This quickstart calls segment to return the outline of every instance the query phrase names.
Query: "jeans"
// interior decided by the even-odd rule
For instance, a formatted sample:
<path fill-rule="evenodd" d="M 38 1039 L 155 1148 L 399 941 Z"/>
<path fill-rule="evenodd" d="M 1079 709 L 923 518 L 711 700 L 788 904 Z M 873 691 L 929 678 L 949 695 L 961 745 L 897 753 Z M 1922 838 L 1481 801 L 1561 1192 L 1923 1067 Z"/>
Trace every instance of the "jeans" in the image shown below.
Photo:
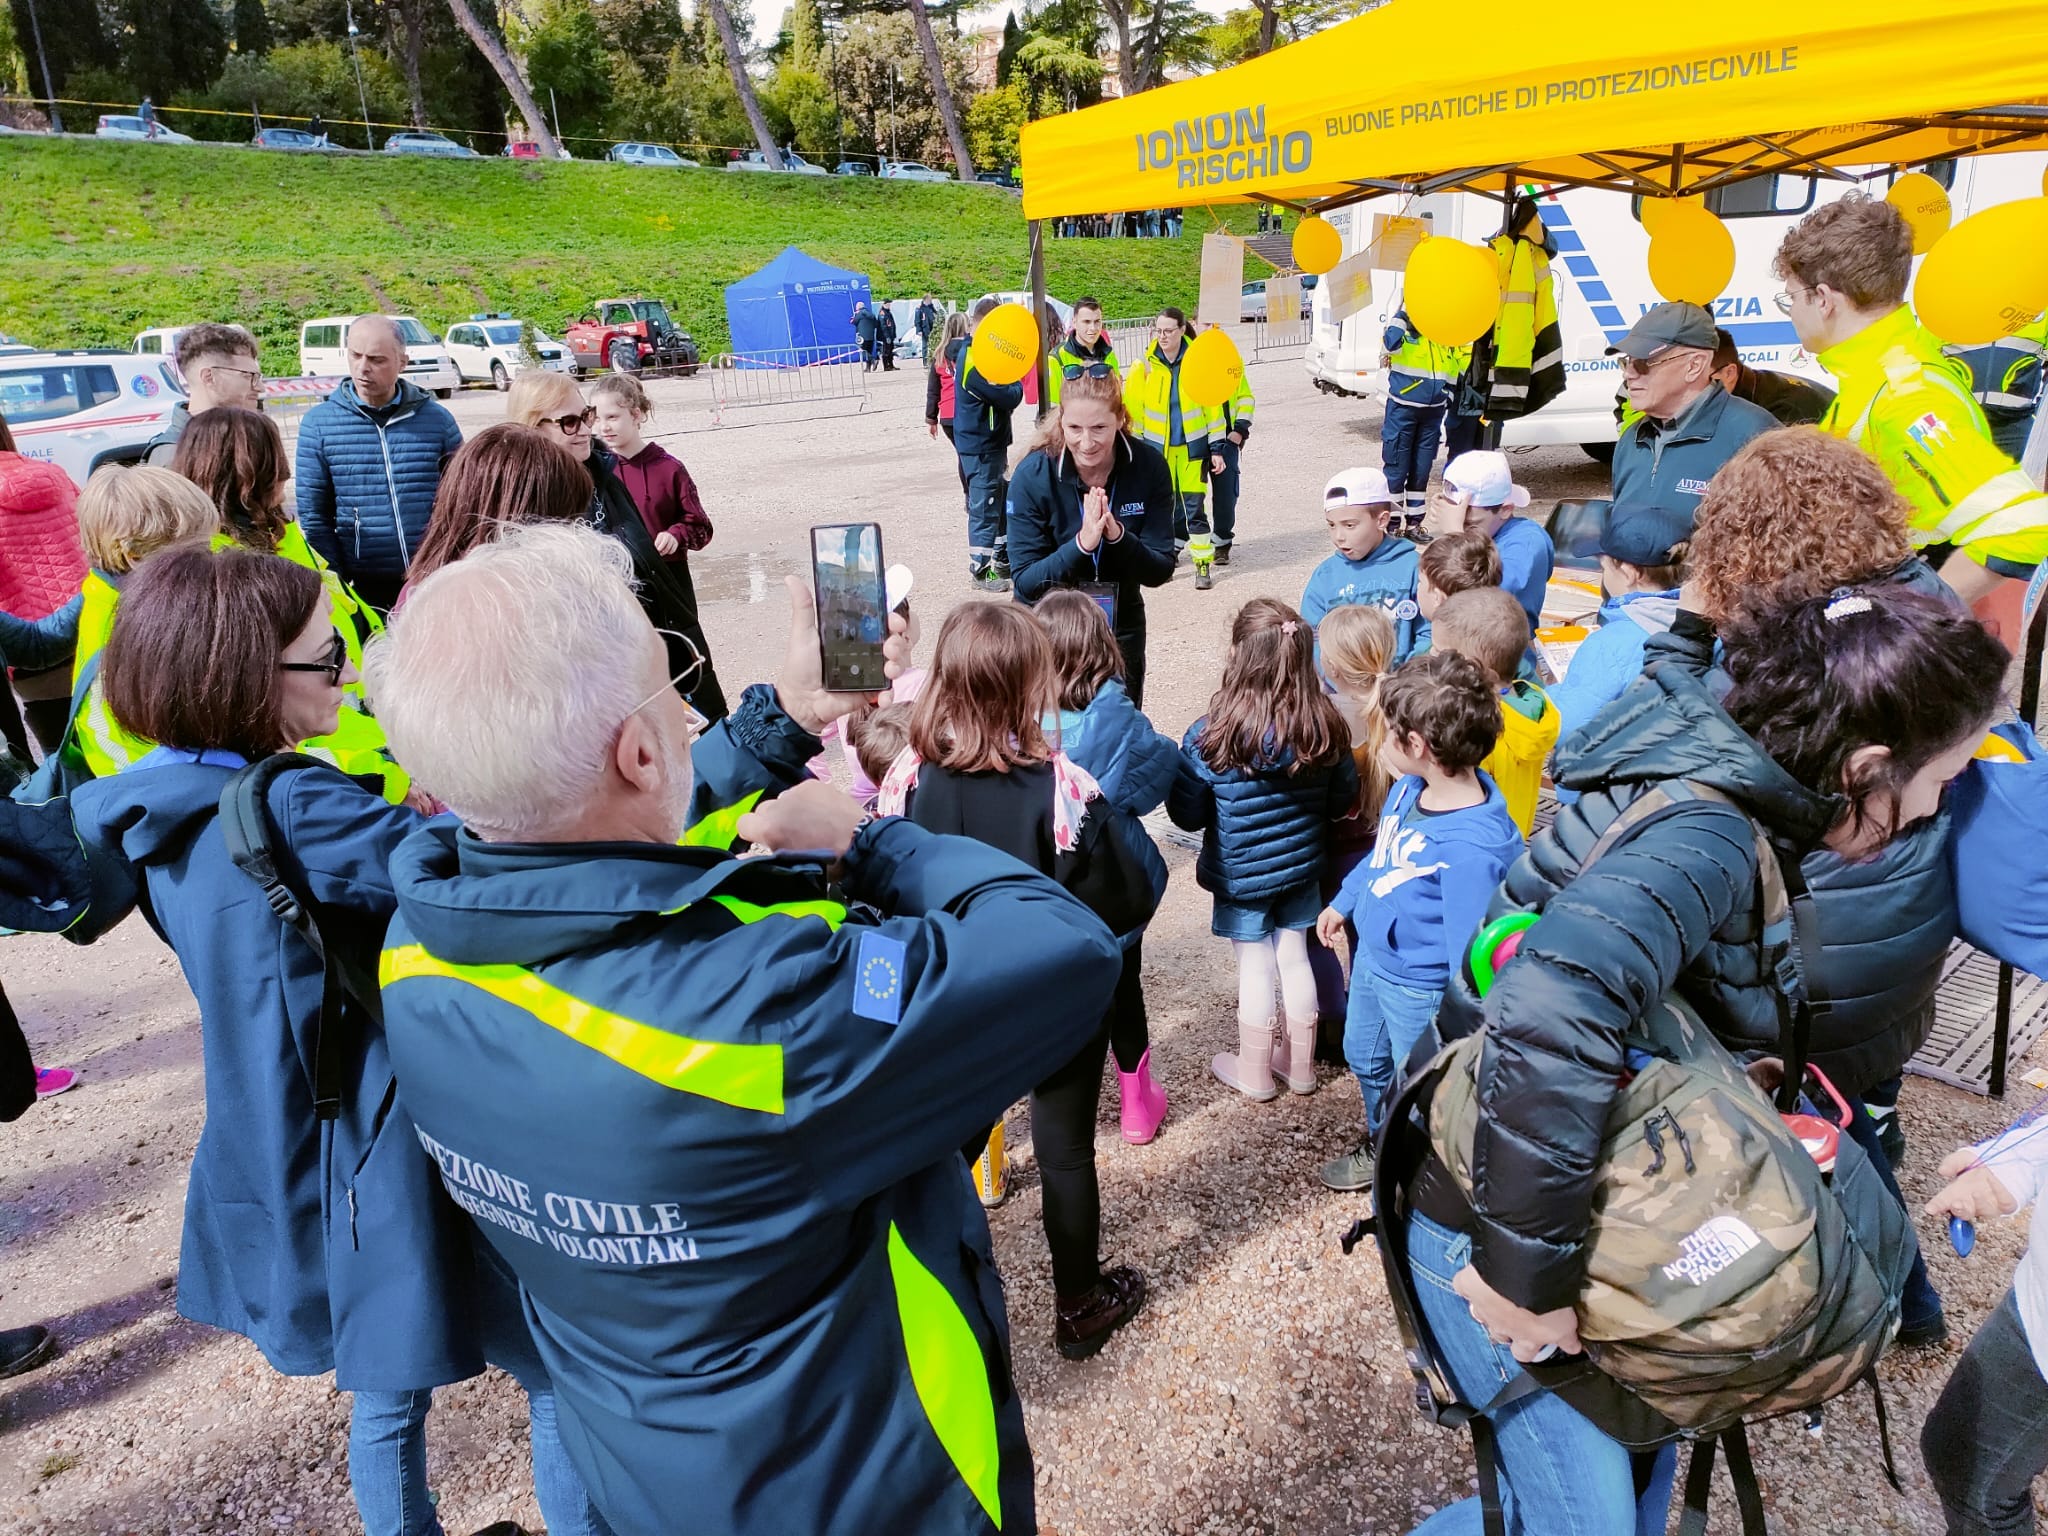
<path fill-rule="evenodd" d="M 1851 1118 L 1849 1134 L 1865 1154 L 1887 1189 L 1906 1212 L 1910 1225 L 1914 1212 L 1904 1199 L 1889 1160 L 1881 1148 L 1879 1124 L 1869 1115 L 1865 1102 L 1859 1097 L 1847 1097 Z M 1902 1297 L 1902 1323 L 1911 1326 L 1927 1323 L 1942 1313 L 1942 1298 L 1932 1285 L 1925 1259 L 1917 1247 Z"/>
<path fill-rule="evenodd" d="M 989 447 L 977 453 L 961 452 L 960 461 L 967 479 L 967 498 L 970 565 L 977 570 L 990 562 L 1003 560 L 1006 556 L 1005 515 L 1007 448 Z"/>
<path fill-rule="evenodd" d="M 1663 1536 L 1676 1466 L 1675 1444 L 1656 1450 L 1646 1490 L 1638 1497 L 1631 1453 L 1554 1394 L 1536 1391 L 1488 1416 L 1494 1429 L 1506 1526 L 1513 1536 Z M 1469 1263 L 1472 1241 L 1418 1214 L 1410 1216 L 1407 1234 L 1409 1262 L 1420 1311 L 1455 1387 L 1467 1403 L 1483 1406 L 1521 1372 L 1508 1347 L 1494 1344 L 1452 1286 L 1454 1276 Z M 1416 1528 L 1414 1536 L 1478 1536 L 1483 1530 L 1482 1504 L 1475 1496 L 1443 1508 Z"/>
<path fill-rule="evenodd" d="M 1240 469 L 1241 445 L 1232 442 L 1227 435 L 1212 443 L 1212 451 L 1224 459 L 1224 469 L 1220 472 L 1212 471 L 1214 534 L 1214 543 L 1221 548 L 1233 542 L 1237 505 L 1241 488 Z"/>
<path fill-rule="evenodd" d="M 1346 1060 L 1359 1080 L 1369 1134 L 1376 1135 L 1395 1077 L 1431 1024 L 1442 1001 L 1443 988 L 1417 989 L 1377 974 L 1363 957 L 1354 961 L 1347 1008 L 1344 1044 Z"/>
<path fill-rule="evenodd" d="M 2043 1380 L 2018 1312 L 2015 1293 L 2009 1288 L 2000 1304 L 1984 1321 L 1962 1356 L 1923 1426 L 1921 1445 L 1924 1460 L 1944 1510 L 1948 1536 L 2027 1536 L 2036 1529 L 2031 1481 L 2048 1465 L 2048 1381 Z"/>
<path fill-rule="evenodd" d="M 444 1536 L 427 1486 L 425 1420 L 432 1401 L 431 1389 L 353 1393 L 349 1434 L 349 1477 L 366 1536 Z"/>
<path fill-rule="evenodd" d="M 1399 515 L 1418 519 L 1426 510 L 1426 488 L 1442 434 L 1446 408 L 1439 406 L 1415 406 L 1389 402 L 1385 408 L 1382 435 L 1383 469 Z"/>

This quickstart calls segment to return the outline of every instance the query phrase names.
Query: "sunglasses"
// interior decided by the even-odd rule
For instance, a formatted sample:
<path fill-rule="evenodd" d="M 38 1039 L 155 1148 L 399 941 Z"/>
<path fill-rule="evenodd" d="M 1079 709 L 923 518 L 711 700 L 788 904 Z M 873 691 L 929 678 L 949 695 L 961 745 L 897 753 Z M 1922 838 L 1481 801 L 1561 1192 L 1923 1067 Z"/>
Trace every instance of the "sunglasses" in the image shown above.
<path fill-rule="evenodd" d="M 1621 360 L 1621 371 L 1626 376 L 1640 377 L 1648 374 L 1656 368 L 1679 354 L 1682 349 L 1669 347 L 1656 352 L 1646 359 L 1637 359 L 1624 355 Z"/>
<path fill-rule="evenodd" d="M 541 417 L 540 422 L 553 424 L 565 435 L 573 435 L 580 430 L 589 431 L 596 419 L 595 407 L 586 407 L 581 412 L 553 417 Z"/>
<path fill-rule="evenodd" d="M 1066 364 L 1063 369 L 1063 377 L 1067 380 L 1072 380 L 1083 376 L 1091 378 L 1107 378 L 1111 376 L 1112 371 L 1108 363 L 1099 361 L 1085 364 Z"/>
<path fill-rule="evenodd" d="M 686 703 L 690 690 L 700 678 L 704 667 L 704 657 L 690 637 L 676 631 L 658 628 L 656 632 L 669 640 L 680 641 L 690 656 L 690 662 L 660 689 L 649 695 L 633 707 L 629 714 L 636 713 L 670 690 L 684 695 Z"/>
<path fill-rule="evenodd" d="M 339 630 L 335 630 L 318 660 L 307 662 L 281 662 L 279 669 L 287 672 L 322 673 L 327 675 L 330 686 L 338 686 L 342 670 L 349 664 L 349 655 L 346 643 Z"/>

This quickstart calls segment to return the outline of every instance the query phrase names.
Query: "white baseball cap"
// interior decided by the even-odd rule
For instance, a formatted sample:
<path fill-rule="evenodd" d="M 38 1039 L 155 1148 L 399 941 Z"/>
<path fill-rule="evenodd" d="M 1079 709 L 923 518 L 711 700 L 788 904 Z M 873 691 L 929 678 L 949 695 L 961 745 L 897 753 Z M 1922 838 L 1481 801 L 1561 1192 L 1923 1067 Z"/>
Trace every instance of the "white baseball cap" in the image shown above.
<path fill-rule="evenodd" d="M 1384 473 L 1379 467 L 1361 467 L 1342 470 L 1326 484 L 1325 507 L 1348 505 L 1368 506 L 1375 505 L 1390 505 L 1393 499 Z"/>
<path fill-rule="evenodd" d="M 1462 493 L 1469 505 L 1483 507 L 1509 506 L 1522 509 L 1530 504 L 1530 495 L 1526 488 L 1514 484 L 1506 457 L 1498 451 L 1480 451 L 1466 452 L 1450 462 L 1442 476 L 1446 490 Z"/>

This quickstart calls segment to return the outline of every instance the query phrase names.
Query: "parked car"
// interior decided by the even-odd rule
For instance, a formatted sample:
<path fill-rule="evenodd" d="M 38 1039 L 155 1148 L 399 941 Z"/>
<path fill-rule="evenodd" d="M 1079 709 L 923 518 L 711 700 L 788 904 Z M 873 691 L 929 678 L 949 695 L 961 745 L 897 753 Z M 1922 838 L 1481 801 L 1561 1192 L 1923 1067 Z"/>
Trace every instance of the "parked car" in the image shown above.
<path fill-rule="evenodd" d="M 448 329 L 443 343 L 464 384 L 488 381 L 501 392 L 510 389 L 512 376 L 524 368 L 539 367 L 547 371 L 572 372 L 573 361 L 567 348 L 530 324 L 505 313 L 478 313 Z"/>
<path fill-rule="evenodd" d="M 867 162 L 854 160 L 840 162 L 832 173 L 838 176 L 859 176 L 874 177 L 876 168 Z"/>
<path fill-rule="evenodd" d="M 400 131 L 389 136 L 383 148 L 385 153 L 441 157 L 475 158 L 477 152 L 438 133 L 420 131 Z"/>
<path fill-rule="evenodd" d="M 153 327 L 134 336 L 131 351 L 138 355 L 174 360 L 179 338 L 190 326 Z"/>
<path fill-rule="evenodd" d="M 191 137 L 169 129 L 159 122 L 147 122 L 138 115 L 100 115 L 95 136 L 116 139 L 139 140 L 162 143 L 189 144 L 195 142 Z"/>
<path fill-rule="evenodd" d="M 304 151 L 323 151 L 333 148 L 325 135 L 317 135 L 305 130 L 287 127 L 265 127 L 257 131 L 251 143 L 257 148 Z"/>
<path fill-rule="evenodd" d="M 539 144 L 535 141 L 524 141 L 514 140 L 507 143 L 500 152 L 503 157 L 526 159 L 539 159 L 543 158 Z"/>
<path fill-rule="evenodd" d="M 978 173 L 975 179 L 980 183 L 995 185 L 1011 190 L 1021 190 L 1021 184 L 1013 172 L 1008 170 L 986 170 Z"/>
<path fill-rule="evenodd" d="M 0 356 L 35 352 L 37 349 L 19 338 L 0 332 Z"/>
<path fill-rule="evenodd" d="M 699 162 L 680 155 L 665 145 L 650 143 L 628 142 L 613 145 L 607 153 L 606 159 L 619 163 L 676 168 L 697 166 Z"/>
<path fill-rule="evenodd" d="M 748 151 L 729 162 L 726 169 L 732 171 L 771 172 L 777 169 L 770 165 L 762 151 Z M 783 150 L 781 170 L 786 173 L 822 176 L 826 174 L 824 168 L 810 163 L 791 150 Z"/>
<path fill-rule="evenodd" d="M 394 316 L 408 355 L 402 376 L 444 399 L 450 398 L 463 382 L 440 337 L 429 331 L 414 316 Z M 312 377 L 346 376 L 348 369 L 345 345 L 349 327 L 356 316 L 331 316 L 307 321 L 302 325 L 299 350 L 301 375 Z"/>
<path fill-rule="evenodd" d="M 57 464 L 80 486 L 102 462 L 137 462 L 145 445 L 161 431 L 184 392 L 169 358 L 106 350 L 0 352 L 0 415 L 4 415 L 21 454 Z"/>
<path fill-rule="evenodd" d="M 884 179 L 895 179 L 912 181 L 945 182 L 955 179 L 949 174 L 932 168 L 917 162 L 884 160 L 879 175 Z"/>
<path fill-rule="evenodd" d="M 620 298 L 600 301 L 595 310 L 568 326 L 565 338 L 572 355 L 572 372 L 579 376 L 588 370 L 605 368 L 627 373 L 650 369 L 679 372 L 684 377 L 695 375 L 702 361 L 694 339 L 675 325 L 661 301 L 647 298 Z"/>
<path fill-rule="evenodd" d="M 1245 323 L 1267 320 L 1267 279 L 1244 283 L 1241 292 L 1240 320 Z M 1307 319 L 1311 314 L 1313 291 L 1317 282 L 1317 274 L 1300 274 L 1300 318 Z"/>

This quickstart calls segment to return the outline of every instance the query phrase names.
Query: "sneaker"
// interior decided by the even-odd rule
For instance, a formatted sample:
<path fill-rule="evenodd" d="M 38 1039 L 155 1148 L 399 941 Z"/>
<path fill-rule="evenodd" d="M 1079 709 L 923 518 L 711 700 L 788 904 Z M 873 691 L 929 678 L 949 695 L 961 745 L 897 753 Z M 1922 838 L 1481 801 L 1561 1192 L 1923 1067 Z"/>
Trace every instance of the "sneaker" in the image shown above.
<path fill-rule="evenodd" d="M 1230 556 L 1231 546 L 1225 543 L 1215 546 L 1214 563 L 1220 566 L 1226 566 L 1230 564 Z"/>
<path fill-rule="evenodd" d="M 0 1331 L 0 1378 L 8 1378 L 23 1374 L 44 1364 L 55 1356 L 56 1340 L 47 1329 L 34 1325 Z"/>
<path fill-rule="evenodd" d="M 52 1097 L 65 1092 L 76 1086 L 80 1075 L 73 1069 L 55 1068 L 51 1069 L 37 1069 L 36 1084 L 36 1094 L 39 1099 Z"/>
<path fill-rule="evenodd" d="M 1339 1192 L 1354 1192 L 1371 1188 L 1374 1177 L 1374 1161 L 1369 1145 L 1361 1143 L 1357 1149 L 1324 1165 L 1319 1174 L 1321 1182 L 1329 1189 Z"/>
<path fill-rule="evenodd" d="M 1894 1341 L 1895 1345 L 1902 1348 L 1916 1348 L 1941 1344 L 1947 1339 L 1949 1333 L 1943 1312 L 1937 1311 L 1926 1318 L 1903 1323 Z"/>
<path fill-rule="evenodd" d="M 1197 590 L 1210 590 L 1213 586 L 1213 579 L 1209 562 L 1205 562 L 1195 566 L 1193 586 Z"/>
<path fill-rule="evenodd" d="M 1131 1267 L 1121 1266 L 1103 1272 L 1097 1284 L 1078 1298 L 1057 1300 L 1055 1339 L 1057 1351 L 1068 1360 L 1083 1360 L 1098 1354 L 1112 1333 L 1132 1319 L 1142 1307 L 1147 1290 L 1143 1275 Z"/>
<path fill-rule="evenodd" d="M 1012 589 L 1012 582 L 1005 568 L 993 565 L 981 571 L 974 579 L 974 585 L 977 590 L 992 594 L 1009 593 Z"/>

